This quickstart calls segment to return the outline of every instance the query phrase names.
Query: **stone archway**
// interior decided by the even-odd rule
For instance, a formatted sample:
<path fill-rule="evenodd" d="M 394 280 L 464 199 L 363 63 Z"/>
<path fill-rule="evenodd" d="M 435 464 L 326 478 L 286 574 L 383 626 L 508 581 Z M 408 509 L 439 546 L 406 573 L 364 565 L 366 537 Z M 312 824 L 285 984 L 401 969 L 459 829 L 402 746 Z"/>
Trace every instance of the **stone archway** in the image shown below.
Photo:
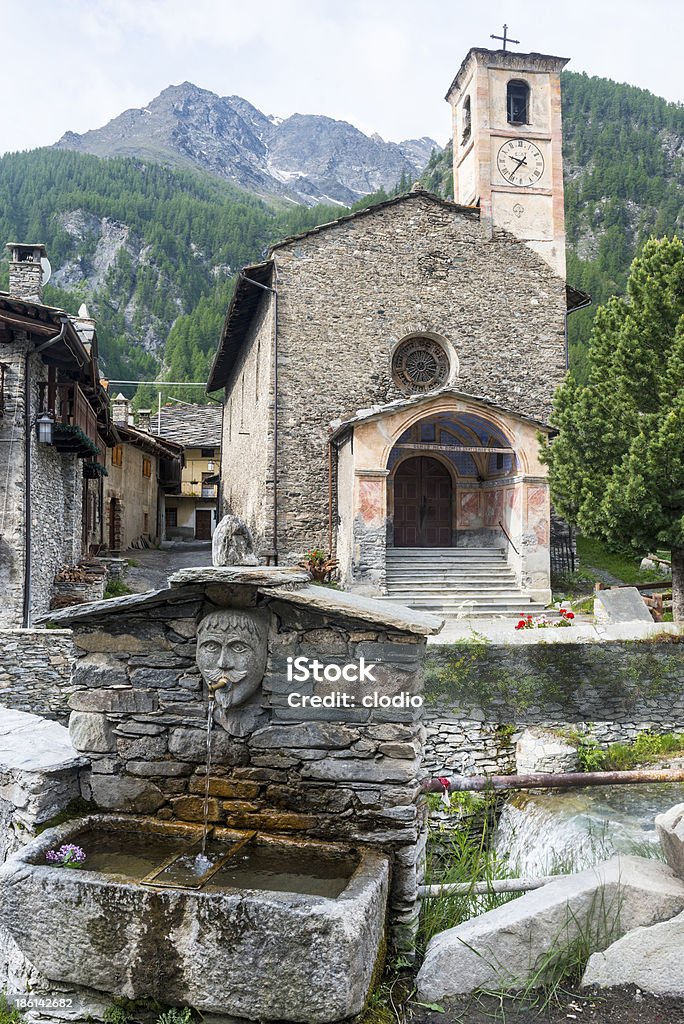
<path fill-rule="evenodd" d="M 408 457 L 399 463 L 394 474 L 394 547 L 449 547 L 452 543 L 453 498 L 452 479 L 448 469 L 437 459 L 427 456 Z"/>

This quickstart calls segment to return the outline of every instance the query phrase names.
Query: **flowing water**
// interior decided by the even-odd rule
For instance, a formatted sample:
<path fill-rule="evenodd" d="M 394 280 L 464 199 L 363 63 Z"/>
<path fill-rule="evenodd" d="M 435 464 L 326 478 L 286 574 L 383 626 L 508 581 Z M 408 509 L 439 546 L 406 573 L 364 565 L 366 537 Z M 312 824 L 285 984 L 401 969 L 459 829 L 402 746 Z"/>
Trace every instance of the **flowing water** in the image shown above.
<path fill-rule="evenodd" d="M 206 771 L 203 810 L 203 833 L 201 851 L 195 858 L 195 871 L 197 875 L 203 875 L 212 865 L 212 860 L 206 856 L 208 829 L 208 816 L 210 781 L 211 755 L 213 722 L 215 703 L 215 698 L 212 692 L 209 699 L 207 725 L 206 748 Z"/>
<path fill-rule="evenodd" d="M 508 863 L 513 874 L 528 877 L 585 869 L 619 852 L 653 857 L 659 847 L 654 819 L 657 814 L 684 800 L 684 783 L 626 785 L 517 793 L 505 805 L 495 834 L 494 847 L 499 856 L 508 855 Z"/>

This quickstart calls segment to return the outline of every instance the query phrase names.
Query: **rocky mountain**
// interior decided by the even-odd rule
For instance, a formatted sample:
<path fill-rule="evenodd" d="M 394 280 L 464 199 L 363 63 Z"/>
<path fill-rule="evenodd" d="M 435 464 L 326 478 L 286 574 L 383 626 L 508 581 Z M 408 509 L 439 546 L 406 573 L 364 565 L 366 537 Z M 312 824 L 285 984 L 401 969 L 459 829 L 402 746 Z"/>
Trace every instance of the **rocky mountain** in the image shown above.
<path fill-rule="evenodd" d="M 249 191 L 266 197 L 277 196 L 305 204 L 330 203 L 346 206 L 378 190 L 392 188 L 402 177 L 412 181 L 420 174 L 437 143 L 428 137 L 390 144 L 378 136 L 368 137 L 350 124 L 319 115 L 295 114 L 285 119 L 266 116 L 246 100 L 237 96 L 222 97 L 187 82 L 167 88 L 145 108 L 127 110 L 103 127 L 79 135 L 68 131 L 56 144 L 57 148 L 106 157 L 131 157 L 207 172 Z"/>

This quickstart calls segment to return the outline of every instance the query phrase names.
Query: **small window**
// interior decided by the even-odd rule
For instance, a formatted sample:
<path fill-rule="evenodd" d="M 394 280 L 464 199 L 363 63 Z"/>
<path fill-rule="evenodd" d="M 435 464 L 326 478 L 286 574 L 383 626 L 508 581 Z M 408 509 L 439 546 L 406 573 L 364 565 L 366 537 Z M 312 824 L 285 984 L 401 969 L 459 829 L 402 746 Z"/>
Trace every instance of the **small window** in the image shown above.
<path fill-rule="evenodd" d="M 210 459 L 215 457 L 215 448 L 209 447 L 201 448 L 201 457 L 204 458 Z"/>
<path fill-rule="evenodd" d="M 150 478 L 152 474 L 152 465 L 151 460 L 147 458 L 143 458 L 142 469 L 142 473 L 144 477 Z"/>
<path fill-rule="evenodd" d="M 149 532 L 149 515 L 146 511 L 143 514 L 143 533 L 147 535 Z"/>
<path fill-rule="evenodd" d="M 167 528 L 177 528 L 178 523 L 177 514 L 177 507 L 166 507 L 166 524 Z"/>
<path fill-rule="evenodd" d="M 111 461 L 113 466 L 122 466 L 123 460 L 123 445 L 116 445 L 112 450 Z"/>
<path fill-rule="evenodd" d="M 464 101 L 462 111 L 462 122 L 463 128 L 462 133 L 461 144 L 464 145 L 470 137 L 471 133 L 471 101 L 470 96 L 467 96 Z"/>
<path fill-rule="evenodd" d="M 517 80 L 513 80 L 508 83 L 507 92 L 507 119 L 510 124 L 525 124 L 529 123 L 529 96 L 530 90 L 528 85 L 525 81 Z"/>

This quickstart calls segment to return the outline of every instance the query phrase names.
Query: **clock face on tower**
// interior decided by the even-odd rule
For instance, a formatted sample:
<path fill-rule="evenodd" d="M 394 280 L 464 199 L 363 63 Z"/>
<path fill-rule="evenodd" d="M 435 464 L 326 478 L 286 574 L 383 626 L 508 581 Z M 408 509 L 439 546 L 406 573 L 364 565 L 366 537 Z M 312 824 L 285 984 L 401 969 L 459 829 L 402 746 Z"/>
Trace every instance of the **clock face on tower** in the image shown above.
<path fill-rule="evenodd" d="M 526 139 L 510 139 L 501 146 L 497 155 L 497 165 L 499 172 L 506 181 L 513 185 L 529 187 L 537 184 L 541 178 L 544 170 L 544 160 L 542 152 L 536 144 Z"/>

